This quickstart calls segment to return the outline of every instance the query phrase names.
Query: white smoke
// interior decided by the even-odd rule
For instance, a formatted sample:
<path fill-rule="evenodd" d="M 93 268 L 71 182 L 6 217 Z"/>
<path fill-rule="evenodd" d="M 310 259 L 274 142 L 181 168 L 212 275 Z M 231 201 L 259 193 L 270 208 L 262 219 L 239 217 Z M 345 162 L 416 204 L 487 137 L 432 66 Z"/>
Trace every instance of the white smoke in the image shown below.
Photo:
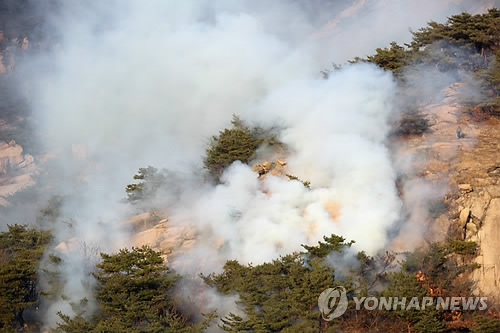
<path fill-rule="evenodd" d="M 260 263 L 290 252 L 300 250 L 300 244 L 310 244 L 322 239 L 323 235 L 334 233 L 359 241 L 359 246 L 372 254 L 386 244 L 386 229 L 398 219 L 400 204 L 396 194 L 394 173 L 384 141 L 389 129 L 386 122 L 391 110 L 390 102 L 394 88 L 391 76 L 371 66 L 361 65 L 349 67 L 333 76 L 328 81 L 315 78 L 292 82 L 273 92 L 256 106 L 255 115 L 269 123 L 279 123 L 286 128 L 282 133 L 281 139 L 290 149 L 289 166 L 300 178 L 312 181 L 312 190 L 308 190 L 299 182 L 268 176 L 262 185 L 249 167 L 236 163 L 224 174 L 224 184 L 201 194 L 198 199 L 183 200 L 176 214 L 185 215 L 198 226 L 209 227 L 214 236 L 223 240 L 226 244 L 216 253 L 205 251 L 206 257 L 223 259 L 236 258 L 244 262 Z M 328 213 L 327 206 L 330 201 L 340 206 L 338 218 L 334 219 Z M 210 269 L 217 267 L 209 264 Z"/>
<path fill-rule="evenodd" d="M 319 40 L 328 47 L 328 62 L 334 60 L 340 63 L 358 57 L 365 57 L 372 54 L 376 48 L 385 47 L 395 40 L 401 45 L 411 41 L 410 31 L 416 31 L 431 21 L 444 22 L 449 17 L 464 11 L 474 14 L 486 12 L 488 8 L 500 6 L 500 0 L 442 0 L 438 1 L 430 0 L 357 0 L 351 2 L 342 10 L 334 15 L 319 29 L 309 37 Z"/>
<path fill-rule="evenodd" d="M 308 38 L 316 28 L 297 6 L 279 0 L 266 9 L 262 3 L 221 1 L 212 6 L 210 1 L 155 1 L 145 4 L 134 1 L 112 1 L 89 5 L 68 4 L 58 21 L 61 43 L 53 52 L 33 60 L 36 85 L 33 101 L 39 131 L 48 151 L 58 156 L 53 163 L 60 172 L 56 190 L 66 197 L 62 216 L 72 221 L 71 231 L 55 229 L 57 241 L 67 241 L 71 237 L 100 246 L 103 251 L 112 251 L 129 244 L 120 223 L 131 210 L 121 201 L 125 197 L 124 188 L 138 168 L 153 165 L 187 177 L 178 196 L 165 198 L 164 207 L 169 207 L 169 221 L 173 224 L 189 223 L 198 229 L 199 241 L 194 249 L 177 258 L 172 265 L 183 273 L 220 271 L 225 260 L 233 258 L 245 263 L 260 263 L 300 249 L 300 244 L 313 244 L 332 232 L 357 241 L 355 248 L 374 254 L 388 243 L 387 231 L 398 219 L 402 205 L 395 189 L 396 172 L 385 144 L 389 131 L 388 120 L 393 110 L 393 99 L 397 89 L 390 74 L 367 64 L 346 66 L 323 81 L 319 73 L 326 54 L 332 54 L 319 39 Z M 188 176 L 201 170 L 204 151 L 209 138 L 226 126 L 234 113 L 253 124 L 283 127 L 279 137 L 290 149 L 288 167 L 299 177 L 312 183 L 310 191 L 299 182 L 270 176 L 262 183 L 248 166 L 236 162 L 225 172 L 222 185 L 199 184 L 197 176 Z M 88 279 L 86 270 L 63 269 L 73 302 L 88 292 L 84 284 L 74 282 Z M 339 207 L 338 214 L 330 215 L 327 206 L 333 202 Z M 74 255 L 72 266 L 83 264 L 82 256 Z M 342 45 L 331 45 L 335 49 L 341 50 Z"/>

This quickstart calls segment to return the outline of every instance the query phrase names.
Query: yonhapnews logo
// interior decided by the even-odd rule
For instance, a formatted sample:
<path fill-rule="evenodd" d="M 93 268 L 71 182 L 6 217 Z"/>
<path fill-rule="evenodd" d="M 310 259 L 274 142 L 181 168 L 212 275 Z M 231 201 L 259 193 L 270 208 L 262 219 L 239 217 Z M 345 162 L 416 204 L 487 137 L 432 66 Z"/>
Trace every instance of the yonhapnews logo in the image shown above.
<path fill-rule="evenodd" d="M 483 311 L 488 308 L 488 297 L 439 297 L 435 298 L 431 297 L 424 297 L 420 299 L 416 297 L 406 298 L 408 297 L 359 297 L 353 297 L 356 310 L 360 310 L 362 306 L 369 311 L 377 310 L 396 311 L 418 311 L 433 307 L 437 310 L 453 310 L 472 311 L 476 310 Z M 343 315 L 346 311 L 348 306 L 348 302 L 345 288 L 340 287 L 325 289 L 318 298 L 318 305 L 322 316 L 325 321 L 330 321 Z"/>
<path fill-rule="evenodd" d="M 320 295 L 318 301 L 318 305 L 322 316 L 325 321 L 330 321 L 344 314 L 348 306 L 348 302 L 345 287 L 340 286 L 333 288 L 329 288 L 323 291 Z"/>

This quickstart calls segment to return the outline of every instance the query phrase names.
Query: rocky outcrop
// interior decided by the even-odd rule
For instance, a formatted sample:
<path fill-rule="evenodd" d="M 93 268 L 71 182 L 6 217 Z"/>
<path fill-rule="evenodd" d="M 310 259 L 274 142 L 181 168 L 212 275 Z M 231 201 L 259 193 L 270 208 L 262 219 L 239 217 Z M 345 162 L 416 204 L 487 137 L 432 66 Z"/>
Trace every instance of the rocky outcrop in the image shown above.
<path fill-rule="evenodd" d="M 500 243 L 500 198 L 494 198 L 489 203 L 480 227 L 478 231 L 470 230 L 470 239 L 477 241 L 480 246 L 480 254 L 476 260 L 480 267 L 475 273 L 475 277 L 478 283 L 478 287 L 483 294 L 493 296 L 499 299 L 500 295 Z"/>
<path fill-rule="evenodd" d="M 444 97 L 439 103 L 430 104 L 422 107 L 422 113 L 429 121 L 430 128 L 421 136 L 415 135 L 402 138 L 402 142 L 398 141 L 393 149 L 397 157 L 406 164 L 410 161 L 411 167 L 404 181 L 407 185 L 401 186 L 401 193 L 414 216 L 407 221 L 400 234 L 393 242 L 393 247 L 398 251 L 412 250 L 413 248 L 425 245 L 425 241 L 440 241 L 445 239 L 453 228 L 455 216 L 446 209 L 436 212 L 431 211 L 440 206 L 447 208 L 454 205 L 450 202 L 456 195 L 452 194 L 456 190 L 448 191 L 456 186 L 451 185 L 450 175 L 454 173 L 458 160 L 458 152 L 463 149 L 471 149 L 474 145 L 475 129 L 469 127 L 463 117 L 463 109 L 458 103 L 458 95 L 461 85 L 457 84 L 449 87 L 443 91 Z M 456 132 L 457 126 L 461 126 L 466 135 L 464 138 L 458 138 Z M 424 233 L 424 239 L 411 233 Z M 415 202 L 409 202 L 409 198 L 417 196 Z M 418 194 L 412 192 L 423 192 Z M 445 196 L 446 191 L 450 192 Z M 437 207 L 432 207 L 433 203 Z"/>
<path fill-rule="evenodd" d="M 15 141 L 11 141 L 8 143 L 4 142 L 0 142 L 0 175 L 7 174 L 10 170 L 14 170 L 18 168 L 20 164 L 24 162 L 23 149 L 20 145 L 17 145 Z"/>
<path fill-rule="evenodd" d="M 462 229 L 464 239 L 475 241 L 481 246 L 477 262 L 481 267 L 475 272 L 479 290 L 485 294 L 500 297 L 500 171 L 500 125 L 500 121 L 491 119 L 486 123 L 477 124 L 478 128 L 478 135 L 474 147 L 471 149 L 460 151 L 459 156 L 459 162 L 451 179 L 453 183 L 458 184 L 458 196 L 455 201 L 456 211 L 459 216 L 457 222 Z"/>
<path fill-rule="evenodd" d="M 19 52 L 26 51 L 29 47 L 29 41 L 27 37 L 25 37 L 21 40 L 22 39 L 15 38 L 10 40 L 5 37 L 4 33 L 0 31 L 0 43 L 2 43 L 3 48 L 0 48 L 0 73 L 11 72 L 14 68 L 16 62 L 15 59 L 15 55 Z"/>
<path fill-rule="evenodd" d="M 445 91 L 445 98 L 441 103 L 427 106 L 424 111 L 429 115 L 432 125 L 429 132 L 422 137 L 407 138 L 408 151 L 419 159 L 415 162 L 419 176 L 433 183 L 440 183 L 447 187 L 447 193 L 442 200 L 448 210 L 429 223 L 426 239 L 439 240 L 451 235 L 458 238 L 477 242 L 479 246 L 477 261 L 481 268 L 477 270 L 474 277 L 477 282 L 479 292 L 500 298 L 500 125 L 500 121 L 493 119 L 478 121 L 464 111 L 463 107 L 457 103 L 457 92 L 462 85 L 453 85 Z M 456 131 L 460 127 L 460 135 Z"/>
<path fill-rule="evenodd" d="M 8 198 L 18 192 L 26 188 L 35 184 L 33 177 L 37 172 L 33 156 L 23 153 L 23 148 L 14 141 L 7 142 L 0 142 L 0 206 L 4 206 L 8 205 Z"/>
<path fill-rule="evenodd" d="M 132 217 L 121 223 L 126 229 L 134 234 L 150 229 L 154 227 L 161 221 L 165 219 L 164 214 L 160 212 L 156 212 L 152 211 L 153 212 L 146 212 Z"/>
<path fill-rule="evenodd" d="M 265 175 L 270 174 L 276 176 L 286 176 L 288 173 L 287 162 L 283 159 L 278 159 L 275 161 L 267 161 L 256 164 L 252 166 L 252 170 L 257 173 L 259 178 L 265 177 Z"/>
<path fill-rule="evenodd" d="M 155 212 L 140 214 L 122 223 L 126 226 L 131 227 L 133 232 L 132 241 L 133 246 L 138 247 L 146 245 L 157 251 L 159 251 L 167 264 L 170 257 L 185 251 L 193 246 L 196 240 L 194 229 L 188 226 L 178 226 L 170 224 L 167 218 L 163 218 L 162 213 Z"/>

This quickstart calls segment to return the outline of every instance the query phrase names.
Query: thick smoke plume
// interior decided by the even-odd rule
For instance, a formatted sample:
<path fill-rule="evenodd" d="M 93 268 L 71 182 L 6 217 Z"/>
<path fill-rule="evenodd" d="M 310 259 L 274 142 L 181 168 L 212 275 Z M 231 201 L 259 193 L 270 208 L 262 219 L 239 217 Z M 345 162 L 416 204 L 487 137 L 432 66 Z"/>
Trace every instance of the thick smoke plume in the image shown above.
<path fill-rule="evenodd" d="M 58 180 L 53 191 L 65 197 L 55 234 L 57 242 L 76 240 L 96 245 L 104 252 L 128 245 L 128 235 L 120 223 L 134 211 L 123 202 L 124 188 L 138 168 L 150 165 L 167 169 L 181 181 L 179 194 L 158 199 L 168 210 L 170 223 L 194 226 L 199 235 L 196 247 L 170 263 L 181 273 L 208 273 L 220 270 L 225 260 L 233 258 L 245 263 L 260 263 L 300 249 L 300 244 L 314 244 L 324 236 L 336 233 L 357 241 L 356 248 L 374 254 L 389 243 L 388 230 L 399 220 L 402 204 L 395 187 L 397 173 L 386 145 L 397 89 L 391 74 L 367 64 L 348 65 L 325 80 L 319 74 L 326 62 L 347 60 L 344 45 L 324 42 L 323 38 L 312 38 L 322 26 L 313 20 L 317 13 L 325 25 L 330 19 L 321 13 L 321 0 L 304 11 L 304 4 L 282 1 L 239 1 L 199 1 L 109 1 L 89 4 L 65 3 L 61 16 L 54 17 L 61 42 L 51 53 L 38 56 L 24 65 L 35 75 L 32 102 L 40 136 L 45 144 L 45 151 L 57 157 L 50 163 Z M 253 125 L 282 128 L 279 139 L 289 148 L 288 166 L 293 173 L 312 184 L 310 191 L 299 182 L 271 176 L 261 182 L 249 166 L 236 162 L 223 175 L 223 184 L 216 186 L 201 181 L 202 159 L 209 138 L 228 125 L 233 113 Z M 71 264 L 63 269 L 72 301 L 76 301 L 87 293 L 88 270 L 75 268 L 84 266 L 85 256 L 75 245 L 66 258 Z M 351 23 L 344 26 L 340 36 L 351 38 L 361 32 Z M 57 303 L 49 309 L 49 323 L 60 308 Z M 351 49 L 355 55 L 366 46 L 361 43 Z M 376 45 L 368 45 L 369 50 L 386 43 L 372 38 Z M 349 19 L 345 11 L 339 14 L 341 22 Z M 383 13 L 383 6 L 375 6 L 378 14 Z M 355 10 L 363 11 L 364 1 Z M 335 206 L 335 215 L 328 209 Z"/>

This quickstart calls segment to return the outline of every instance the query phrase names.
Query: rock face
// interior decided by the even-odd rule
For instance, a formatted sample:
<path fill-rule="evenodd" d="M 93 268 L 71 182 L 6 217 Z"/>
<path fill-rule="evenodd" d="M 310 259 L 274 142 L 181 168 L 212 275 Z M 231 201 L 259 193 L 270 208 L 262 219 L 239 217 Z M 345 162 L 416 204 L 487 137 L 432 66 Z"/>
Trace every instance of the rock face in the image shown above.
<path fill-rule="evenodd" d="M 403 138 L 394 149 L 402 160 L 411 162 L 412 173 L 410 182 L 432 186 L 428 193 L 420 194 L 420 198 L 415 204 L 425 201 L 425 195 L 431 195 L 440 197 L 443 205 L 450 206 L 449 198 L 456 196 L 456 185 L 451 185 L 452 182 L 450 178 L 458 161 L 458 152 L 462 149 L 471 149 L 474 145 L 475 129 L 469 128 L 463 117 L 463 110 L 457 102 L 460 85 L 449 86 L 444 92 L 444 98 L 438 103 L 427 105 L 421 109 L 429 121 L 430 125 L 429 131 L 420 136 L 412 136 Z M 415 218 L 410 218 L 402 230 L 402 234 L 392 242 L 396 250 L 411 250 L 416 247 L 426 245 L 424 240 L 411 234 L 416 231 L 420 233 L 424 231 L 424 239 L 430 241 L 440 241 L 446 238 L 455 221 L 446 209 L 435 216 L 429 212 L 432 208 L 425 204 L 421 208 L 411 207 L 415 214 Z M 409 188 L 403 187 L 402 194 L 407 202 L 412 195 L 412 191 L 421 191 L 422 189 L 409 186 Z M 458 138 L 455 131 L 459 125 L 466 134 L 465 138 Z M 450 187 L 454 189 L 447 196 L 443 195 Z M 465 192 L 469 190 L 466 184 L 462 186 Z"/>
<path fill-rule="evenodd" d="M 480 245 L 480 252 L 476 262 L 482 266 L 476 273 L 478 287 L 482 293 L 500 297 L 500 172 L 496 171 L 500 169 L 500 121 L 491 120 L 486 124 L 478 124 L 478 135 L 474 147 L 470 149 L 461 151 L 458 155 L 459 159 L 456 170 L 451 178 L 453 183 L 460 184 L 458 190 L 459 196 L 455 202 L 457 209 L 460 213 L 458 223 L 463 229 L 465 239 L 475 241 Z"/>
<path fill-rule="evenodd" d="M 195 230 L 188 226 L 179 226 L 171 225 L 167 219 L 160 213 L 150 212 L 135 216 L 124 222 L 125 225 L 131 227 L 133 232 L 132 241 L 132 245 L 138 247 L 146 245 L 157 251 L 159 251 L 167 264 L 168 258 L 175 255 L 183 252 L 193 246 L 195 242 Z"/>
<path fill-rule="evenodd" d="M 17 145 L 15 141 L 10 141 L 9 143 L 3 142 L 0 143 L 0 174 L 7 174 L 11 170 L 17 169 L 20 164 L 24 161 L 23 152 L 23 148 L 19 145 Z"/>
<path fill-rule="evenodd" d="M 500 237 L 500 198 L 495 198 L 490 201 L 482 222 L 482 227 L 477 232 L 471 232 L 470 238 L 477 241 L 480 245 L 481 252 L 476 261 L 481 265 L 480 269 L 476 272 L 476 278 L 478 282 L 478 286 L 482 293 L 496 297 L 500 297 L 500 247 L 499 243 Z"/>
<path fill-rule="evenodd" d="M 23 148 L 14 141 L 7 142 L 0 142 L 0 206 L 5 206 L 9 204 L 7 198 L 24 189 L 35 184 L 35 183 L 32 177 L 37 173 L 37 169 L 34 163 L 34 158 L 28 154 L 23 154 Z"/>
<path fill-rule="evenodd" d="M 479 246 L 479 255 L 476 262 L 482 266 L 475 273 L 479 293 L 500 297 L 500 127 L 500 121 L 493 119 L 485 121 L 477 121 L 463 111 L 457 103 L 456 91 L 461 85 L 455 85 L 445 91 L 446 97 L 442 103 L 428 106 L 426 110 L 432 120 L 431 131 L 420 138 L 410 138 L 407 142 L 413 155 L 421 157 L 420 175 L 431 182 L 444 183 L 448 189 L 444 202 L 448 208 L 446 212 L 434 220 L 428 228 L 427 238 L 433 240 L 443 239 L 446 235 L 452 233 L 454 237 L 477 242 Z M 458 138 L 456 130 L 459 126 L 464 136 Z"/>
<path fill-rule="evenodd" d="M 276 176 L 286 176 L 288 173 L 287 162 L 283 159 L 277 159 L 275 162 L 267 161 L 253 165 L 252 170 L 257 173 L 259 178 L 265 177 L 265 175 L 270 174 Z"/>

